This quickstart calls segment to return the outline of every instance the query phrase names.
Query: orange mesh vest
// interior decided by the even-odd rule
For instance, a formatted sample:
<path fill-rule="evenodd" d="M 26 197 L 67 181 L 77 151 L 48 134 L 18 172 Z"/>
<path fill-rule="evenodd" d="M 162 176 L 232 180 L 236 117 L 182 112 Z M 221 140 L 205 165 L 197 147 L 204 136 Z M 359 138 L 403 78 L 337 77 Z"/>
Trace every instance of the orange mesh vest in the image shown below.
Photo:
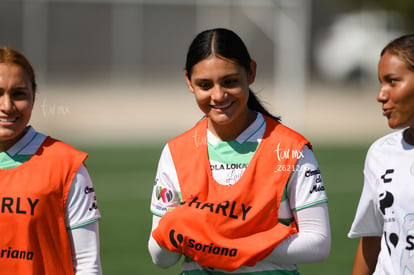
<path fill-rule="evenodd" d="M 88 154 L 78 151 L 66 144 L 47 137 L 44 142 L 30 160 L 15 168 L 9 169 L 0 169 L 0 274 L 35 275 L 58 275 L 74 274 L 70 244 L 65 223 L 66 201 L 71 184 L 78 169 Z"/>
<path fill-rule="evenodd" d="M 301 155 L 301 150 L 304 145 L 309 143 L 304 137 L 272 119 L 265 116 L 266 122 L 266 130 L 262 140 L 248 166 L 239 180 L 233 186 L 221 185 L 214 180 L 208 158 L 206 139 L 207 119 L 204 120 L 188 131 L 173 139 L 168 144 L 176 170 L 182 194 L 182 203 L 174 210 L 164 215 L 153 234 L 154 239 L 162 246 L 172 251 L 185 254 L 203 266 L 217 268 L 229 271 L 233 271 L 243 265 L 252 266 L 269 255 L 278 244 L 289 235 L 297 232 L 296 225 L 287 226 L 278 222 L 278 210 L 286 184 L 292 170 L 300 168 L 294 166 Z"/>

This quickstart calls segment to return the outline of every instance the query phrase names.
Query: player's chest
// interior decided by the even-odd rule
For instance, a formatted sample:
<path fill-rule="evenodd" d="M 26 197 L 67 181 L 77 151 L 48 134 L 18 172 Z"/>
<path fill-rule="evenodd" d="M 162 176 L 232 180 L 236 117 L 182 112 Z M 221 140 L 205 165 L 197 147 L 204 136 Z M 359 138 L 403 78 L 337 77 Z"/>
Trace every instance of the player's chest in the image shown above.
<path fill-rule="evenodd" d="M 387 217 L 390 212 L 409 213 L 414 213 L 414 161 L 405 160 L 405 162 L 400 162 L 396 165 L 391 162 L 386 162 L 376 170 L 376 186 L 378 198 L 377 205 L 382 214 Z"/>

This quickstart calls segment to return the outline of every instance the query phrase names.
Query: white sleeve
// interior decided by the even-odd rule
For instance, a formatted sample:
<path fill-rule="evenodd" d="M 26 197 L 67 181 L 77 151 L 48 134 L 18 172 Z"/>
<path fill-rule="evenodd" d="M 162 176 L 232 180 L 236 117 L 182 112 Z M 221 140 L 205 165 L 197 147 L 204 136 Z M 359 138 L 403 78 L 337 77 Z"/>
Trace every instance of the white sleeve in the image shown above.
<path fill-rule="evenodd" d="M 303 157 L 298 160 L 292 173 L 287 185 L 287 198 L 291 213 L 298 227 L 298 233 L 290 236 L 281 242 L 265 260 L 278 264 L 296 264 L 316 262 L 324 260 L 330 254 L 331 240 L 330 225 L 326 192 L 319 166 L 310 147 L 304 146 L 302 150 Z M 286 219 L 288 210 L 285 209 L 285 213 L 281 213 Z"/>
<path fill-rule="evenodd" d="M 362 192 L 360 198 L 355 216 L 350 230 L 348 234 L 348 238 L 355 238 L 363 236 L 381 236 L 383 233 L 383 219 L 382 215 L 378 211 L 377 206 L 379 196 L 378 192 L 375 187 L 377 183 L 376 178 L 372 171 L 371 162 L 371 153 L 373 149 L 371 147 L 367 155 L 364 167 L 364 183 Z"/>
<path fill-rule="evenodd" d="M 102 273 L 99 250 L 99 226 L 97 221 L 68 231 L 69 238 L 71 243 L 73 258 L 72 258 L 74 270 L 76 275 L 101 275 Z"/>
<path fill-rule="evenodd" d="M 287 198 L 289 202 L 290 208 L 293 212 L 318 203 L 325 202 L 327 201 L 327 193 L 326 195 L 323 179 L 319 165 L 312 151 L 307 145 L 302 148 L 302 156 L 296 163 L 295 168 L 291 175 L 287 184 Z"/>
<path fill-rule="evenodd" d="M 176 208 L 179 204 L 181 195 L 178 180 L 177 174 L 175 168 L 168 145 L 167 143 L 163 149 L 158 165 L 156 175 L 155 181 L 152 194 L 151 203 L 150 209 L 152 213 L 158 216 L 162 216 L 166 213 Z"/>
<path fill-rule="evenodd" d="M 177 176 L 168 145 L 166 145 L 163 150 L 159 161 L 156 174 L 156 178 L 153 190 L 151 202 L 151 210 L 153 213 L 152 228 L 151 232 L 158 226 L 159 221 L 165 213 L 177 207 L 180 201 L 180 190 Z M 181 254 L 170 251 L 159 245 L 152 236 L 151 233 L 148 243 L 148 249 L 152 259 L 153 263 L 163 268 L 166 268 L 171 266 L 178 262 L 181 257 Z"/>
<path fill-rule="evenodd" d="M 166 249 L 157 243 L 151 234 L 148 244 L 148 249 L 150 253 L 153 263 L 162 268 L 167 268 L 177 263 L 180 259 L 182 255 L 181 253 L 178 253 L 170 251 Z M 159 220 L 162 218 L 153 214 L 152 228 L 151 232 L 158 226 Z"/>
<path fill-rule="evenodd" d="M 98 209 L 96 197 L 94 188 L 88 172 L 85 166 L 82 164 L 79 169 L 72 183 L 68 196 L 66 208 L 66 227 L 72 229 L 93 222 L 97 220 L 101 217 Z"/>
<path fill-rule="evenodd" d="M 96 275 L 101 274 L 99 243 L 98 219 L 100 218 L 100 213 L 97 207 L 95 192 L 93 185 L 88 172 L 85 166 L 81 165 L 72 183 L 68 196 L 66 208 L 66 224 L 72 248 L 72 259 L 76 275 Z"/>
<path fill-rule="evenodd" d="M 321 203 L 293 212 L 298 228 L 299 232 L 288 237 L 280 243 L 264 261 L 268 261 L 277 264 L 301 264 L 322 261 L 327 258 L 330 252 L 331 244 L 330 224 L 327 203 Z"/>

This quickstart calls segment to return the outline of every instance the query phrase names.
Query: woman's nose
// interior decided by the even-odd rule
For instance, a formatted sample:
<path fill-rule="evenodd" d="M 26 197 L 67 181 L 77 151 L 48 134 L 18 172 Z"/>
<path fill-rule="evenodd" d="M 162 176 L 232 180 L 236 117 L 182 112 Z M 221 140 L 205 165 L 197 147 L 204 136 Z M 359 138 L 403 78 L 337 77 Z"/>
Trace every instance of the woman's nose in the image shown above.
<path fill-rule="evenodd" d="M 227 94 L 224 88 L 218 85 L 212 89 L 212 93 L 211 96 L 213 100 L 218 101 L 223 101 L 227 96 Z"/>
<path fill-rule="evenodd" d="M 6 112 L 10 112 L 13 108 L 13 102 L 11 98 L 8 94 L 2 94 L 4 95 L 0 95 L 0 111 Z"/>
<path fill-rule="evenodd" d="M 388 93 L 389 94 L 386 88 L 387 87 L 381 86 L 377 95 L 377 100 L 378 102 L 382 102 L 387 101 L 388 97 Z"/>

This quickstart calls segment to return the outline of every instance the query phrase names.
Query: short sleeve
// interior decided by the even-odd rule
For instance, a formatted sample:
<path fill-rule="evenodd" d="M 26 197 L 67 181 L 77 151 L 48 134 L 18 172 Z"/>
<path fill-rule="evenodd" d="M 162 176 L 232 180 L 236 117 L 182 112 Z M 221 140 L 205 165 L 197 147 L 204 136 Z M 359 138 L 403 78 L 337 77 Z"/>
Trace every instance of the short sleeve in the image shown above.
<path fill-rule="evenodd" d="M 383 219 L 378 210 L 376 206 L 379 197 L 375 187 L 377 183 L 374 174 L 372 173 L 370 152 L 369 152 L 366 159 L 364 169 L 364 183 L 363 188 L 353 223 L 347 237 L 354 238 L 364 236 L 381 236 L 383 229 Z"/>

